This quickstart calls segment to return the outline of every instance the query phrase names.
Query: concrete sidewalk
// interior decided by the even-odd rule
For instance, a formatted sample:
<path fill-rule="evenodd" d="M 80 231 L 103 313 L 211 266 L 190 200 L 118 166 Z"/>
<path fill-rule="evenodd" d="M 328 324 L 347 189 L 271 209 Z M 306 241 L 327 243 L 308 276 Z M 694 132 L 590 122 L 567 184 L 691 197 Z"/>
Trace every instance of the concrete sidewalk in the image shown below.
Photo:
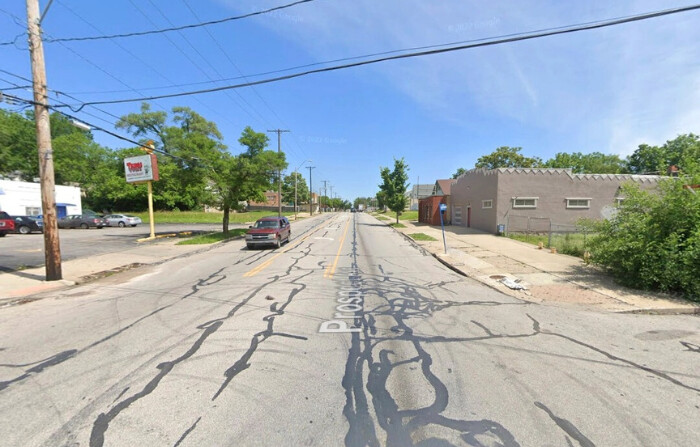
<path fill-rule="evenodd" d="M 400 221 L 407 227 L 395 229 L 404 234 L 425 233 L 438 241 L 414 241 L 452 269 L 509 295 L 530 301 L 554 303 L 566 306 L 585 307 L 618 312 L 691 313 L 700 313 L 700 306 L 681 299 L 676 299 L 665 294 L 640 291 L 627 288 L 616 283 L 598 267 L 585 264 L 580 258 L 551 252 L 526 243 L 464 227 L 450 226 L 445 228 L 447 251 L 445 255 L 441 228 L 412 221 Z M 525 287 L 520 290 L 509 288 L 504 282 L 509 282 L 512 287 Z"/>
<path fill-rule="evenodd" d="M 142 243 L 132 248 L 114 253 L 108 253 L 65 261 L 62 264 L 63 280 L 55 281 L 45 281 L 45 267 L 6 272 L 0 272 L 0 306 L 43 292 L 54 290 L 85 282 L 137 267 L 156 264 L 181 256 L 210 249 L 213 245 L 176 245 L 182 238 L 162 238 Z"/>

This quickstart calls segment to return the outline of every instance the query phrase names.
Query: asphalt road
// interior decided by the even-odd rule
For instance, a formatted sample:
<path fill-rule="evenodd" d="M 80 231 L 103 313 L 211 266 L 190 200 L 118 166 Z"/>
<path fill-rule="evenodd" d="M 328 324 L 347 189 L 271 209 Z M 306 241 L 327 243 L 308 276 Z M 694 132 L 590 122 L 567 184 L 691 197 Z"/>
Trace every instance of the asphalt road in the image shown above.
<path fill-rule="evenodd" d="M 106 227 L 101 229 L 91 228 L 86 230 L 80 229 L 59 229 L 59 236 L 62 260 L 66 261 L 97 254 L 113 253 L 117 255 L 122 251 L 132 248 L 138 244 L 137 239 L 150 236 L 150 227 L 146 224 L 135 227 Z M 39 233 L 32 233 L 27 235 L 17 234 L 10 234 L 0 240 L 0 270 L 10 271 L 22 268 L 43 266 L 45 262 L 43 234 Z M 221 224 L 157 224 L 156 229 L 156 234 L 169 233 L 183 231 L 221 231 Z M 228 228 L 245 228 L 245 225 L 232 224 Z"/>
<path fill-rule="evenodd" d="M 520 302 L 453 273 L 369 215 L 344 213 L 306 219 L 293 225 L 293 241 L 277 250 L 245 250 L 240 240 L 143 270 L 129 272 L 54 294 L 51 298 L 0 310 L 0 445 L 15 446 L 408 446 L 700 446 L 700 321 L 699 317 L 603 314 Z"/>

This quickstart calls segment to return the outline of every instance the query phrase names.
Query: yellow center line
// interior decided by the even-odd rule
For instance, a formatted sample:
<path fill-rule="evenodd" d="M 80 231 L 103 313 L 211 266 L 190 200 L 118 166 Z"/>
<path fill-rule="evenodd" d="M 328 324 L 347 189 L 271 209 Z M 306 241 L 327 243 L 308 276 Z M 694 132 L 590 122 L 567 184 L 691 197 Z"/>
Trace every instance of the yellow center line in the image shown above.
<path fill-rule="evenodd" d="M 350 225 L 351 219 L 348 219 L 343 235 L 342 235 L 337 253 L 333 263 L 329 265 L 324 274 L 324 278 L 332 278 L 335 272 L 339 259 L 344 242 Z"/>
<path fill-rule="evenodd" d="M 242 276 L 247 277 L 252 277 L 272 264 L 273 261 L 280 256 L 290 250 L 298 247 L 302 243 L 309 237 L 316 232 L 322 228 L 320 226 L 313 231 L 312 231 L 301 239 L 295 241 L 294 245 L 290 244 L 284 249 L 270 258 L 266 261 L 247 272 Z"/>

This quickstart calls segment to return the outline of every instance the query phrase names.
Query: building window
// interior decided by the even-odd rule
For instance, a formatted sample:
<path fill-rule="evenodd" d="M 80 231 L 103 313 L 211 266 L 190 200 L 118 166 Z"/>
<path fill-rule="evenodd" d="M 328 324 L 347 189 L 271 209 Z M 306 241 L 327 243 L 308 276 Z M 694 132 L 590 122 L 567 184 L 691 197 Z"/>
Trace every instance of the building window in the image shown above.
<path fill-rule="evenodd" d="M 566 209 L 585 209 L 590 208 L 590 204 L 591 198 L 566 198 Z"/>
<path fill-rule="evenodd" d="M 482 209 L 491 209 L 493 204 L 492 200 L 482 200 Z"/>
<path fill-rule="evenodd" d="M 26 215 L 31 216 L 37 216 L 41 214 L 41 208 L 39 207 L 25 207 L 25 211 Z"/>
<path fill-rule="evenodd" d="M 537 208 L 537 203 L 538 197 L 519 197 L 513 199 L 513 208 Z"/>

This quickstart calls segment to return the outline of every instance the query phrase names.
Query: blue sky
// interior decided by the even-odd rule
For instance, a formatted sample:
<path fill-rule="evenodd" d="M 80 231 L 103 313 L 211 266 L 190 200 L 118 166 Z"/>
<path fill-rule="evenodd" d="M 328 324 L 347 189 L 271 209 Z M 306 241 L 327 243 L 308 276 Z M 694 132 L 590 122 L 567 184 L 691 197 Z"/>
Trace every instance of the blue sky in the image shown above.
<path fill-rule="evenodd" d="M 603 29 L 359 67 L 232 91 L 153 101 L 155 109 L 189 106 L 218 125 L 232 153 L 240 152 L 237 139 L 246 124 L 258 131 L 281 128 L 293 131 L 281 137 L 291 170 L 312 159 L 314 190 L 326 179 L 343 198 L 372 195 L 377 191 L 379 166 L 392 166 L 394 157 L 404 157 L 410 167 L 410 183 L 430 183 L 449 176 L 459 167 L 472 168 L 477 158 L 503 145 L 523 147 L 523 154 L 546 159 L 561 151 L 601 152 L 628 156 L 640 143 L 659 144 L 682 133 L 700 131 L 700 12 L 691 12 Z M 693 4 L 685 1 L 518 1 L 318 0 L 273 13 L 199 29 L 142 37 L 45 45 L 48 87 L 74 95 L 84 101 L 135 97 L 237 83 L 241 80 L 165 88 L 161 87 L 238 77 L 327 60 L 405 48 L 469 40 L 611 18 Z M 131 32 L 218 19 L 284 4 L 292 0 L 260 1 L 208 0 L 117 0 L 104 3 L 86 0 L 54 0 L 43 24 L 47 37 L 64 37 Z M 24 32 L 24 1 L 0 3 L 0 41 L 9 41 Z M 25 77 L 31 74 L 24 36 L 16 46 L 0 46 L 0 68 Z M 79 116 L 90 122 L 113 129 L 114 118 L 87 106 Z M 103 110 L 118 116 L 139 110 L 139 103 L 99 106 Z M 26 83 L 0 71 L 0 89 Z M 123 143 L 96 131 L 96 140 L 111 147 L 124 147 Z M 276 138 L 271 134 L 271 146 L 276 149 Z M 74 103 L 63 96 L 54 99 Z"/>

